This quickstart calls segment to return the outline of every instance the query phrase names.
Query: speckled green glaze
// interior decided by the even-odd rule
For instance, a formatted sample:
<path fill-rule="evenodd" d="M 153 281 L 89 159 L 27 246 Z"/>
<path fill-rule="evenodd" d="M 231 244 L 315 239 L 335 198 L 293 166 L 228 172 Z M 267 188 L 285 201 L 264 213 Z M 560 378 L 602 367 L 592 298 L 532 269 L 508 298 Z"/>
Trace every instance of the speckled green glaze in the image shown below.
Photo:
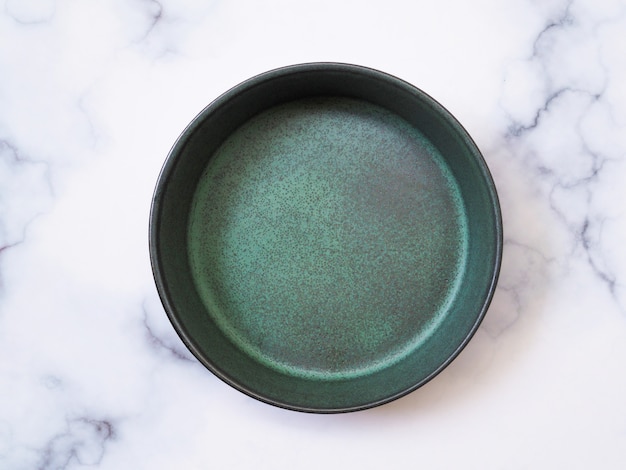
<path fill-rule="evenodd" d="M 433 331 L 457 289 L 465 260 L 467 231 L 460 193 L 442 157 L 424 136 L 395 114 L 366 102 L 344 98 L 310 98 L 275 107 L 255 117 L 231 135 L 217 151 L 198 184 L 190 216 L 189 243 L 190 264 L 200 297 L 215 321 L 230 339 L 252 357 L 285 373 L 320 379 L 347 378 L 389 366 L 416 348 Z"/>
<path fill-rule="evenodd" d="M 502 225 L 496 190 L 482 155 L 464 129 L 442 106 L 414 86 L 379 71 L 347 64 L 319 63 L 285 67 L 254 77 L 225 93 L 201 112 L 181 135 L 168 156 L 155 189 L 150 218 L 150 256 L 156 284 L 167 315 L 186 346 L 214 374 L 237 389 L 264 402 L 294 410 L 323 413 L 354 411 L 380 405 L 405 395 L 432 379 L 460 353 L 476 331 L 488 308 L 497 280 L 502 254 Z"/>

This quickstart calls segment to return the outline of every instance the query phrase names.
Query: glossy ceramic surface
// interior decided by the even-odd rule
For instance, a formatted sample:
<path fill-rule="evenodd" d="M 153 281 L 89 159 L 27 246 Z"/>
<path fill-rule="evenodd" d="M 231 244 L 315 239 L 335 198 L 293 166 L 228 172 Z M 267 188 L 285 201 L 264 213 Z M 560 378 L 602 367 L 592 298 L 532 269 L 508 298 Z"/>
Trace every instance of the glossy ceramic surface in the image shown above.
<path fill-rule="evenodd" d="M 424 93 L 397 78 L 366 68 L 342 64 L 304 64 L 268 72 L 237 86 L 208 106 L 184 131 L 168 157 L 155 192 L 151 217 L 151 255 L 156 282 L 168 315 L 183 341 L 200 361 L 223 380 L 251 396 L 282 407 L 304 411 L 335 412 L 363 409 L 390 401 L 419 387 L 446 366 L 470 339 L 484 315 L 495 286 L 501 258 L 501 221 L 496 193 L 486 165 L 469 136 L 449 113 Z"/>

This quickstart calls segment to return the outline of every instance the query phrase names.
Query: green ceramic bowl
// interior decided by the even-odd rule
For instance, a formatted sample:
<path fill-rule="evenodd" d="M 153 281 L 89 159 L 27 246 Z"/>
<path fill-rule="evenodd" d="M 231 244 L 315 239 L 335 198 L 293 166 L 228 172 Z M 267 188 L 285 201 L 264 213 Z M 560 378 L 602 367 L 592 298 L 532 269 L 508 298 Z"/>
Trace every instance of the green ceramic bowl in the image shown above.
<path fill-rule="evenodd" d="M 496 191 L 485 162 L 471 138 L 449 112 L 422 91 L 397 78 L 375 70 L 346 64 L 320 63 L 286 67 L 257 76 L 231 89 L 204 109 L 184 131 L 167 157 L 154 194 L 150 223 L 150 254 L 157 287 L 170 321 L 188 348 L 210 371 L 235 388 L 264 402 L 295 410 L 326 413 L 352 411 L 380 405 L 407 394 L 430 380 L 456 357 L 478 328 L 493 294 L 501 261 L 502 227 Z"/>

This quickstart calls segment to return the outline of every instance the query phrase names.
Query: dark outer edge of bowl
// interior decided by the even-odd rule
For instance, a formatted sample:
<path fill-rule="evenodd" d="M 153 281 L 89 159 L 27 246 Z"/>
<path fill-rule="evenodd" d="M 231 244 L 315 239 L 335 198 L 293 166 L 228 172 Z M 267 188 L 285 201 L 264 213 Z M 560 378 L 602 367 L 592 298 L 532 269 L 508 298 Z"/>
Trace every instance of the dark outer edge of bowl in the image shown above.
<path fill-rule="evenodd" d="M 319 414 L 333 414 L 360 411 L 380 406 L 404 397 L 429 382 L 453 362 L 474 336 L 484 318 L 491 303 L 497 284 L 501 266 L 503 246 L 503 232 L 502 215 L 495 184 L 486 162 L 474 140 L 458 120 L 441 104 L 419 88 L 393 75 L 366 66 L 335 62 L 312 62 L 281 67 L 257 75 L 236 85 L 221 95 L 204 108 L 186 127 L 171 148 L 160 172 L 152 199 L 149 220 L 149 252 L 152 271 L 158 293 L 167 315 L 179 337 L 196 359 L 226 384 L 259 401 L 288 410 Z M 176 309 L 170 300 L 170 294 L 160 268 L 160 255 L 158 247 L 159 235 L 156 229 L 159 225 L 161 201 L 167 182 L 177 163 L 176 156 L 185 146 L 189 137 L 206 117 L 225 104 L 234 96 L 244 90 L 255 87 L 279 77 L 290 74 L 307 73 L 316 70 L 334 70 L 362 75 L 368 75 L 378 80 L 384 80 L 417 96 L 454 128 L 472 150 L 480 168 L 491 198 L 491 206 L 496 224 L 496 251 L 494 259 L 493 274 L 480 311 L 476 316 L 476 321 L 464 339 L 450 356 L 428 376 L 407 389 L 374 402 L 343 408 L 317 408 L 292 405 L 268 398 L 253 391 L 236 381 L 201 354 L 191 339 L 191 335 L 186 331 L 177 319 Z"/>

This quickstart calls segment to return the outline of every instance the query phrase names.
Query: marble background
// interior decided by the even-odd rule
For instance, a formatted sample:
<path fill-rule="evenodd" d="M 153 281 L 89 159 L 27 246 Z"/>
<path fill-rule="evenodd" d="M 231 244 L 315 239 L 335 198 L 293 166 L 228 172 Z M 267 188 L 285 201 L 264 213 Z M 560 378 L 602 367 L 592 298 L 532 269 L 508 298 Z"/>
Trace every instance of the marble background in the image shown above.
<path fill-rule="evenodd" d="M 0 5 L 0 469 L 100 469 L 389 468 L 552 469 L 626 469 L 626 0 L 327 1 L 73 0 L 1 0 Z M 487 317 L 469 347 L 440 376 L 416 392 L 383 407 L 344 415 L 307 415 L 267 406 L 235 391 L 211 375 L 187 353 L 163 313 L 152 278 L 147 249 L 148 211 L 157 174 L 178 133 L 207 103 L 238 82 L 274 67 L 310 61 L 338 61 L 366 65 L 399 76 L 433 95 L 465 125 L 483 151 L 499 190 L 505 226 L 504 260 L 498 289 Z"/>

